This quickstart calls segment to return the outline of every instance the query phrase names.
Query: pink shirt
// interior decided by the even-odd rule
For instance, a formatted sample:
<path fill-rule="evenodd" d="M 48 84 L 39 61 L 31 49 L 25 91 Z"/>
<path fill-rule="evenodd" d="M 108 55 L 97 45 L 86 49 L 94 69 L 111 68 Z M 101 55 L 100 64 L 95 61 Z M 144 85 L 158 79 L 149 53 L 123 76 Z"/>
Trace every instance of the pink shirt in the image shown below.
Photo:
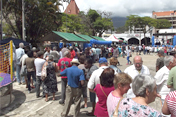
<path fill-rule="evenodd" d="M 171 92 L 167 95 L 165 100 L 166 100 L 168 108 L 171 113 L 171 117 L 176 117 L 176 91 L 172 91 L 174 92 Z"/>
<path fill-rule="evenodd" d="M 114 112 L 118 103 L 120 99 L 120 97 L 117 97 L 112 94 L 112 93 L 111 91 L 109 95 L 108 96 L 106 104 L 107 102 L 107 109 L 109 117 L 111 117 L 111 116 Z"/>
<path fill-rule="evenodd" d="M 71 67 L 71 63 L 69 63 L 73 60 L 69 58 L 63 58 L 59 60 L 58 63 L 59 68 L 61 71 L 61 72 L 65 70 L 66 68 Z M 61 76 L 61 78 L 68 78 L 65 76 Z"/>
<path fill-rule="evenodd" d="M 94 115 L 96 115 L 98 117 L 108 117 L 107 107 L 106 102 L 107 99 L 106 94 L 108 96 L 110 92 L 114 90 L 114 86 L 110 87 L 103 87 L 103 85 L 101 90 L 100 85 L 101 84 L 97 84 L 94 90 L 95 91 L 98 98 L 98 102 L 96 103 L 95 112 L 94 110 Z M 102 92 L 104 91 L 104 93 Z M 102 90 L 103 88 L 103 91 Z"/>

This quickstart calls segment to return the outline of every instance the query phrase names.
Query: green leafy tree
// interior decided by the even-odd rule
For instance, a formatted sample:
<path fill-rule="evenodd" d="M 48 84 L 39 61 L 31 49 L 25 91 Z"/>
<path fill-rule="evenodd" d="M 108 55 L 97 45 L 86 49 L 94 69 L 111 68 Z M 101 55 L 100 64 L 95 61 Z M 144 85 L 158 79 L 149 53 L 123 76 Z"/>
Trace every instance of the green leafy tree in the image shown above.
<path fill-rule="evenodd" d="M 117 33 L 123 33 L 129 29 L 125 26 L 121 26 L 123 27 L 120 27 L 116 29 Z"/>
<path fill-rule="evenodd" d="M 158 19 L 153 19 L 149 17 L 142 17 L 135 15 L 129 15 L 131 16 L 127 16 L 127 20 L 125 25 L 129 30 L 130 28 L 130 31 L 134 30 L 136 28 L 140 28 L 140 29 L 144 34 L 144 38 L 146 46 L 147 44 L 147 40 L 145 36 L 145 35 L 152 27 L 159 28 L 167 28 L 171 26 L 171 25 L 168 20 Z M 146 28 L 148 25 L 149 29 L 147 31 Z"/>
<path fill-rule="evenodd" d="M 81 19 L 81 23 L 83 24 L 82 27 L 84 27 L 85 32 L 87 32 L 91 35 L 96 36 L 96 34 L 99 34 L 100 38 L 102 36 L 103 32 L 109 29 L 114 29 L 113 27 L 113 23 L 110 18 L 106 17 L 103 17 L 103 14 L 106 14 L 102 12 L 100 13 L 99 13 L 95 10 L 90 9 L 87 13 L 86 15 L 84 12 L 81 12 L 79 15 L 79 16 Z"/>
<path fill-rule="evenodd" d="M 157 28 L 155 29 L 160 29 L 167 28 L 171 27 L 171 23 L 166 19 L 153 19 L 152 23 L 153 27 Z"/>
<path fill-rule="evenodd" d="M 82 26 L 83 25 L 79 22 L 81 21 L 80 17 L 79 17 L 76 15 L 68 15 L 64 13 L 63 15 L 62 13 L 62 24 L 63 22 L 61 29 L 60 27 L 60 31 L 65 32 L 73 33 L 76 32 L 74 31 L 79 32 Z"/>
<path fill-rule="evenodd" d="M 99 34 L 99 37 L 101 37 L 103 33 L 104 32 L 109 29 L 112 29 L 113 25 L 113 22 L 110 20 L 112 19 L 110 19 L 99 17 L 100 18 L 96 18 L 98 19 L 93 23 L 95 31 Z"/>
<path fill-rule="evenodd" d="M 25 2 L 25 18 L 26 38 L 27 41 L 32 43 L 35 44 L 38 42 L 39 38 L 53 30 L 57 30 L 60 25 L 61 27 L 61 15 L 59 11 L 59 5 L 62 5 L 58 2 L 61 0 L 49 0 L 51 1 L 45 0 L 24 0 Z M 17 38 L 21 38 L 22 36 L 22 1 L 20 0 L 7 0 L 9 1 L 3 0 L 3 16 L 8 24 L 9 24 L 12 31 L 16 36 Z M 12 19 L 14 20 L 10 20 L 10 17 L 14 18 Z"/>

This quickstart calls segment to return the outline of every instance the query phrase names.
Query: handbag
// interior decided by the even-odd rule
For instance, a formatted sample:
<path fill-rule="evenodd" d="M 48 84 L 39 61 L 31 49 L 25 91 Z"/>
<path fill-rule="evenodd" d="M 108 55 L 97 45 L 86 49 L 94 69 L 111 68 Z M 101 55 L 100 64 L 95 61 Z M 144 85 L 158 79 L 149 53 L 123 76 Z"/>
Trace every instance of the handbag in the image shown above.
<path fill-rule="evenodd" d="M 20 71 L 20 75 L 22 76 L 26 76 L 27 74 L 27 69 L 26 65 L 23 65 Z"/>
<path fill-rule="evenodd" d="M 118 111 L 121 100 L 122 102 L 123 96 L 119 101 L 117 106 L 112 117 L 118 117 Z"/>
<path fill-rule="evenodd" d="M 41 75 L 41 79 L 42 81 L 46 80 L 47 76 L 47 66 L 45 62 L 42 68 Z"/>

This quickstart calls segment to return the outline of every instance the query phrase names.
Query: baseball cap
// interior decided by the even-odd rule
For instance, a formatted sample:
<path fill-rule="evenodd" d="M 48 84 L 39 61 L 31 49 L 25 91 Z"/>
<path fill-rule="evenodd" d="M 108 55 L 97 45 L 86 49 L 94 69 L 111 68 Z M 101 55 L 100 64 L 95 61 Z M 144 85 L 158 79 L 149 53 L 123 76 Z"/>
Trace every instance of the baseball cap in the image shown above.
<path fill-rule="evenodd" d="M 107 63 L 107 59 L 105 57 L 101 57 L 99 60 L 99 63 Z"/>

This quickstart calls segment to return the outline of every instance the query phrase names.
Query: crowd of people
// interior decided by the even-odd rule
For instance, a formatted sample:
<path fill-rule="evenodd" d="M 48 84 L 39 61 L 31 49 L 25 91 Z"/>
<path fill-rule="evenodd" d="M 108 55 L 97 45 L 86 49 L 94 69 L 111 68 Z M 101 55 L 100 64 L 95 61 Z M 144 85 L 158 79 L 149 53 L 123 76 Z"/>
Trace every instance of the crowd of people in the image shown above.
<path fill-rule="evenodd" d="M 176 65 L 175 54 L 169 56 L 165 51 L 165 47 L 161 48 L 156 51 L 159 57 L 156 61 L 156 74 L 154 77 L 150 75 L 149 69 L 143 63 L 142 57 L 140 56 L 143 50 L 143 54 L 150 53 L 149 46 L 142 45 L 135 46 L 127 45 L 118 46 L 114 45 L 111 47 L 93 45 L 93 47 L 88 47 L 83 50 L 79 45 L 67 47 L 66 45 L 58 51 L 56 47 L 51 48 L 50 46 L 45 47 L 45 52 L 36 48 L 32 48 L 32 50 L 28 47 L 24 47 L 23 43 L 20 43 L 18 49 L 16 49 L 16 75 L 18 84 L 26 85 L 30 94 L 33 89 L 36 93 L 36 98 L 44 97 L 46 102 L 50 101 L 48 97 L 51 92 L 53 97 L 52 100 L 55 101 L 55 94 L 58 90 L 57 83 L 57 76 L 61 76 L 61 100 L 58 102 L 64 106 L 61 116 L 66 117 L 70 110 L 71 105 L 74 104 L 74 117 L 78 116 L 80 112 L 80 108 L 88 108 L 87 101 L 88 95 L 87 97 L 88 90 L 92 109 L 91 113 L 87 113 L 88 116 L 107 117 L 115 116 L 122 117 L 138 116 L 147 117 L 159 117 L 169 115 L 176 116 L 176 106 L 173 105 L 176 103 L 176 71 L 175 73 Z M 161 113 L 147 105 L 154 101 L 157 96 L 161 99 L 162 113 Z M 123 72 L 116 66 L 121 65 L 117 58 L 121 56 L 126 57 L 128 66 Z M 135 51 L 137 55 L 133 59 L 133 61 L 129 59 Z M 84 105 L 80 105 L 81 103 L 82 95 L 84 99 Z M 94 65 L 95 62 L 99 62 L 99 66 Z M 42 76 L 45 71 L 46 77 Z M 42 93 L 40 90 L 40 86 L 42 86 Z M 123 97 L 125 93 L 127 97 Z"/>

